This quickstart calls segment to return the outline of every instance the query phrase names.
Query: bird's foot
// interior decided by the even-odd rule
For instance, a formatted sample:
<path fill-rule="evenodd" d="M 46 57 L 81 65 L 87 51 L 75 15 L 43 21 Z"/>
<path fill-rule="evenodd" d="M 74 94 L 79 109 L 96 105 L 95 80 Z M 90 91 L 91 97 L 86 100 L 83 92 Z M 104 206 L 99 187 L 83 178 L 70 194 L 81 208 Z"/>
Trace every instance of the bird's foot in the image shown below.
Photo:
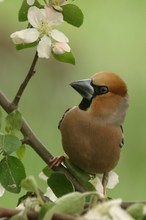
<path fill-rule="evenodd" d="M 52 168 L 57 167 L 64 161 L 65 157 L 62 155 L 60 156 L 54 157 L 50 162 L 50 164 L 49 169 L 54 169 Z"/>
<path fill-rule="evenodd" d="M 108 181 L 109 174 L 108 173 L 104 173 L 102 179 L 103 191 L 103 195 L 106 196 L 106 188 Z"/>

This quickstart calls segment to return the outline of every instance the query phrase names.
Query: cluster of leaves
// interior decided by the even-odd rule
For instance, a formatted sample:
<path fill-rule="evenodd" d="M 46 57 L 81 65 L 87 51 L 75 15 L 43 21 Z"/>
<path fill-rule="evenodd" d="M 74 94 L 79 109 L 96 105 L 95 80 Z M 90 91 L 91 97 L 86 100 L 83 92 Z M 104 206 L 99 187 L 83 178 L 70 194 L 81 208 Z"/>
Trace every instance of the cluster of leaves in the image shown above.
<path fill-rule="evenodd" d="M 0 182 L 3 187 L 9 191 L 15 193 L 19 193 L 21 188 L 20 185 L 21 181 L 26 177 L 25 170 L 25 169 L 21 161 L 24 155 L 25 151 L 25 147 L 16 135 L 20 130 L 22 122 L 22 118 L 20 112 L 16 111 L 15 111 L 11 113 L 4 119 L 5 129 L 4 127 L 5 132 L 1 132 L 0 135 L 0 153 L 2 158 L 0 161 Z M 0 120 L 2 126 L 3 117 L 2 116 L 2 112 L 0 109 Z M 12 156 L 12 155 L 15 151 L 17 156 Z"/>
<path fill-rule="evenodd" d="M 52 200 L 48 198 L 43 195 L 38 186 L 34 178 L 35 177 L 30 176 L 23 180 L 22 183 L 22 187 L 29 191 L 33 192 L 35 196 L 32 197 L 26 196 L 23 201 L 21 200 L 27 209 L 28 210 L 33 208 L 34 210 L 38 211 L 39 215 L 39 219 L 47 220 L 51 220 L 54 213 L 63 214 L 67 214 L 76 216 L 80 216 L 83 212 L 85 209 L 85 205 L 90 202 L 90 206 L 92 203 L 92 207 L 99 198 L 97 192 L 91 192 L 81 193 L 77 192 L 69 193 L 59 197 L 55 202 L 51 201 Z M 20 220 L 20 215 L 24 217 L 25 216 L 25 212 L 23 210 L 22 212 L 12 218 L 14 220 L 14 219 L 18 219 L 18 216 Z"/>
<path fill-rule="evenodd" d="M 63 18 L 67 23 L 72 25 L 75 27 L 80 27 L 83 23 L 83 14 L 81 10 L 77 5 L 70 3 L 68 4 L 62 5 L 60 6 L 61 10 L 58 11 L 63 14 Z M 73 64 L 75 64 L 75 59 L 72 53 L 73 52 L 66 52 L 62 54 L 55 54 L 52 50 L 52 54 L 57 61 Z M 27 4 L 26 0 L 23 0 L 23 2 L 19 11 L 18 18 L 20 22 L 24 22 L 28 20 L 27 15 L 28 11 L 31 6 Z M 36 46 L 38 42 L 34 42 L 34 43 L 21 44 L 17 44 L 16 47 L 17 50 L 34 47 Z M 38 8 L 44 8 L 44 4 L 43 6 L 38 0 L 36 0 L 33 6 L 35 6 Z M 57 10 L 56 8 L 53 9 Z M 29 23 L 28 26 L 29 28 Z"/>
<path fill-rule="evenodd" d="M 33 176 L 30 176 L 22 181 L 21 186 L 29 192 L 33 192 L 33 194 L 28 193 L 20 199 L 20 203 L 24 205 L 24 209 L 18 214 L 12 217 L 12 220 L 22 220 L 27 219 L 26 213 L 30 210 L 34 210 L 38 215 L 39 220 L 51 220 L 53 215 L 57 213 L 57 214 L 61 214 L 66 215 L 75 216 L 77 220 L 89 220 L 93 219 L 97 220 L 101 219 L 114 220 L 146 220 L 146 205 L 142 203 L 136 203 L 129 206 L 124 210 L 121 206 L 123 201 L 119 199 L 113 200 L 108 200 L 100 196 L 97 192 L 93 191 L 84 193 L 74 192 L 68 193 L 61 196 L 54 201 L 51 200 L 51 194 L 49 198 L 43 195 L 36 182 Z M 60 181 L 61 186 L 62 182 Z"/>
<path fill-rule="evenodd" d="M 70 193 L 75 192 L 75 188 L 73 184 L 64 173 L 48 169 L 48 167 L 45 167 L 42 172 L 46 176 L 48 185 L 51 189 L 55 196 L 58 198 L 65 195 L 66 194 Z M 81 170 L 72 164 L 69 159 L 65 159 L 64 163 L 67 168 L 71 174 L 75 177 L 84 188 L 87 191 L 96 191 L 95 187 L 94 186 L 90 181 L 94 176 L 87 173 Z"/>

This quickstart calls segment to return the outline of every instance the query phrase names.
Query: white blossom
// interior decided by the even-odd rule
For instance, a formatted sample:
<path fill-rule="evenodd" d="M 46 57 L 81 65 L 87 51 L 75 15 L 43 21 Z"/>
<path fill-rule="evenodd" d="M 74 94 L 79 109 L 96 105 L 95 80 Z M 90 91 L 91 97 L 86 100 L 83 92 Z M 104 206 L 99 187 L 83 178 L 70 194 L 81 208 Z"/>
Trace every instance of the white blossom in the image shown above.
<path fill-rule="evenodd" d="M 2 197 L 3 196 L 5 191 L 4 187 L 0 184 L 0 197 Z"/>
<path fill-rule="evenodd" d="M 127 220 L 134 220 L 128 213 L 119 206 L 112 206 L 109 210 L 109 214 L 113 220 L 124 220 L 122 219 Z"/>
<path fill-rule="evenodd" d="M 99 175 L 101 174 L 97 175 L 96 176 L 95 178 L 90 180 L 91 183 L 93 184 L 97 191 L 100 195 L 102 197 L 103 196 L 104 197 L 103 193 L 103 189 L 102 180 L 103 175 Z"/>
<path fill-rule="evenodd" d="M 48 187 L 45 194 L 43 195 L 49 198 L 50 200 L 54 202 L 58 199 L 55 195 L 50 187 Z"/>
<path fill-rule="evenodd" d="M 53 8 L 49 7 L 45 7 L 44 9 L 40 9 L 35 6 L 33 6 L 29 8 L 28 13 L 28 20 L 32 27 L 33 28 L 29 28 L 19 31 L 17 31 L 11 34 L 11 36 L 10 36 L 15 44 L 19 44 L 32 43 L 37 41 L 38 43 L 37 48 L 38 56 L 42 58 L 49 58 L 52 50 L 56 54 L 62 54 L 66 52 L 70 52 L 70 48 L 68 44 L 69 41 L 67 37 L 60 31 L 56 29 L 54 29 L 54 26 L 57 26 L 63 23 L 63 17 L 62 13 L 55 11 Z"/>
<path fill-rule="evenodd" d="M 119 182 L 119 176 L 117 175 L 118 174 L 113 171 L 110 171 L 109 174 L 107 186 L 108 189 L 113 189 Z"/>
<path fill-rule="evenodd" d="M 66 2 L 66 0 L 50 0 L 49 2 L 50 6 L 54 7 L 56 10 L 61 11 L 62 11 L 62 10 L 61 6 L 65 4 Z"/>
<path fill-rule="evenodd" d="M 81 216 L 80 220 L 124 220 L 134 220 L 126 211 L 122 209 L 120 205 L 122 201 L 121 199 L 115 199 L 117 200 L 112 200 L 106 201 L 102 203 L 97 204 L 96 206 L 89 211 L 82 217 Z"/>
<path fill-rule="evenodd" d="M 111 189 L 113 189 L 119 182 L 119 176 L 114 171 L 110 171 L 108 175 L 108 180 L 106 188 Z M 97 174 L 95 178 L 90 181 L 95 187 L 98 193 L 99 193 L 104 196 L 103 193 L 103 187 L 102 182 L 103 174 Z"/>
<path fill-rule="evenodd" d="M 39 174 L 39 178 L 45 181 L 46 183 L 48 178 L 46 175 L 45 175 L 43 171 L 42 170 Z"/>
<path fill-rule="evenodd" d="M 36 0 L 26 0 L 28 5 L 33 5 L 35 1 Z"/>

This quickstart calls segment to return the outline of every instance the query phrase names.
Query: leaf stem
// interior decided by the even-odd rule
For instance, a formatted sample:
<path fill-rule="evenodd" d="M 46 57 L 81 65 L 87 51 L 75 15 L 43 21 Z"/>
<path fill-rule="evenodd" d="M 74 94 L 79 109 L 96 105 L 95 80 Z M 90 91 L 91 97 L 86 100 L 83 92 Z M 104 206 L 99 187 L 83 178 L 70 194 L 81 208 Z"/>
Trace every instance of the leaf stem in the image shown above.
<path fill-rule="evenodd" d="M 33 60 L 27 75 L 26 77 L 20 86 L 13 101 L 12 101 L 11 105 L 15 107 L 15 109 L 17 108 L 20 101 L 22 95 L 24 91 L 30 80 L 35 73 L 35 69 L 34 71 L 38 58 L 37 52 L 36 52 Z"/>

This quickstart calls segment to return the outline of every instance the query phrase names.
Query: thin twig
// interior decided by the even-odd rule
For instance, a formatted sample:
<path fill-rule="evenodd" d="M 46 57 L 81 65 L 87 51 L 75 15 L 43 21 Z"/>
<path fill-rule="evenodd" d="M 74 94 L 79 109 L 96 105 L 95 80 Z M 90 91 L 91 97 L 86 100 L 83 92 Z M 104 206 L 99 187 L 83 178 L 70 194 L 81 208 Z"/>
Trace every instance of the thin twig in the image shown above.
<path fill-rule="evenodd" d="M 11 104 L 13 107 L 14 108 L 15 106 L 15 110 L 17 108 L 22 95 L 32 76 L 34 75 L 35 71 L 35 69 L 34 71 L 38 58 L 37 52 L 36 52 L 30 68 L 26 77 L 20 86 L 18 90 L 14 99 Z"/>
<path fill-rule="evenodd" d="M 122 202 L 121 207 L 124 209 L 126 209 L 130 206 L 136 204 L 140 204 L 138 203 L 146 205 L 146 201 L 128 201 L 126 202 Z"/>
<path fill-rule="evenodd" d="M 21 131 L 24 137 L 24 139 L 27 139 L 27 142 L 33 149 L 42 159 L 42 160 L 46 162 L 47 165 L 50 165 L 51 161 L 53 157 L 53 156 L 46 148 L 34 133 L 24 118 L 22 120 L 22 124 Z M 84 192 L 85 190 L 83 187 L 76 179 L 64 166 L 60 165 L 58 168 L 54 168 L 54 170 L 57 170 L 63 172 L 70 180 L 74 185 L 77 191 Z M 4 110 L 8 113 L 12 112 L 15 108 L 15 106 L 11 105 L 11 104 L 7 97 L 0 91 L 0 104 Z"/>

